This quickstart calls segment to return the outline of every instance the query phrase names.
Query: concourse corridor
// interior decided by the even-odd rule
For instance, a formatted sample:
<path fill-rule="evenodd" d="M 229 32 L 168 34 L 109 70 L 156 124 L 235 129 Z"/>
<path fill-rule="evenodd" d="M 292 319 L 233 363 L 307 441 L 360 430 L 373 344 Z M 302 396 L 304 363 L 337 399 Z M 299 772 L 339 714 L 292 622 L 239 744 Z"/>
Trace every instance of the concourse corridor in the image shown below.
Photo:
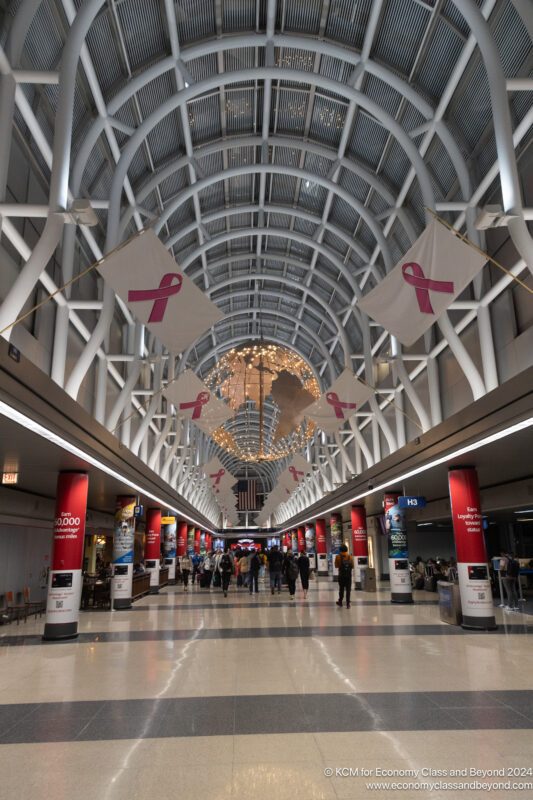
<path fill-rule="evenodd" d="M 129 610 L 115 612 L 91 611 L 81 613 L 79 639 L 70 642 L 42 643 L 42 622 L 37 618 L 0 635 L 2 705 L 0 710 L 3 763 L 2 796 L 11 800 L 117 798 L 173 797 L 247 800 L 390 797 L 392 792 L 367 789 L 369 781 L 396 780 L 376 775 L 376 770 L 452 770 L 525 767 L 530 759 L 533 722 L 533 691 L 526 666 L 533 627 L 529 616 L 497 612 L 497 631 L 471 632 L 441 623 L 435 594 L 415 591 L 415 606 L 391 606 L 389 592 L 354 593 L 351 610 L 335 606 L 336 584 L 314 580 L 306 602 L 299 588 L 292 604 L 286 589 L 273 597 L 263 583 L 255 596 L 232 585 L 227 600 L 219 591 L 175 586 L 141 600 Z M 451 797 L 450 791 L 416 791 L 416 797 Z M 482 797 L 482 793 L 465 791 L 460 797 Z M 350 768 L 359 774 L 334 774 Z M 515 796 L 505 792 L 494 792 L 495 797 Z"/>

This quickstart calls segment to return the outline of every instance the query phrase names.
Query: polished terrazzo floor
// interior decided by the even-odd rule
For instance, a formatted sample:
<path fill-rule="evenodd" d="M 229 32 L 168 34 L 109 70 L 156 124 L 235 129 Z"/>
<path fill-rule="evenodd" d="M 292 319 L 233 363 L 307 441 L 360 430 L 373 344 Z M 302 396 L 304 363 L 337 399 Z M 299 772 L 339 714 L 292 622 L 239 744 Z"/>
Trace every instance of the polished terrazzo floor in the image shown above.
<path fill-rule="evenodd" d="M 129 800 L 150 796 L 234 800 L 346 798 L 533 796 L 533 775 L 507 775 L 508 770 L 533 768 L 533 683 L 530 676 L 533 621 L 527 615 L 497 610 L 498 631 L 468 632 L 440 623 L 436 596 L 418 591 L 415 606 L 390 605 L 387 589 L 374 594 L 354 593 L 350 610 L 335 606 L 335 586 L 323 580 L 311 586 L 307 602 L 300 591 L 292 604 L 285 589 L 279 597 L 263 590 L 256 597 L 232 588 L 226 600 L 218 591 L 171 587 L 140 601 L 129 611 L 81 613 L 79 639 L 69 643 L 42 643 L 43 619 L 3 627 L 0 636 L 0 758 L 3 765 L 0 796 L 16 800 L 39 798 Z M 489 792 L 487 788 L 445 789 L 439 782 L 511 783 L 517 786 Z M 449 777 L 450 770 L 504 770 L 504 776 Z M 375 782 L 396 782 L 407 788 L 366 788 Z M 377 770 L 410 770 L 406 776 L 375 775 Z M 447 776 L 416 774 L 421 769 L 448 772 Z"/>

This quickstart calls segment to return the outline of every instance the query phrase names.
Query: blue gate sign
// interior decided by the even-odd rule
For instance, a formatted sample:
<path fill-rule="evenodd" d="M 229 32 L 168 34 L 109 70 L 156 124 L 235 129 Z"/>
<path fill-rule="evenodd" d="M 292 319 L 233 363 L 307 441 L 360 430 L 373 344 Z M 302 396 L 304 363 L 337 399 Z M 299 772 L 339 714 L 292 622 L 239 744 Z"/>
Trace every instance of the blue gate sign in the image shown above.
<path fill-rule="evenodd" d="M 400 496 L 398 499 L 398 504 L 401 509 L 407 509 L 422 508 L 426 506 L 426 497 L 404 496 Z"/>

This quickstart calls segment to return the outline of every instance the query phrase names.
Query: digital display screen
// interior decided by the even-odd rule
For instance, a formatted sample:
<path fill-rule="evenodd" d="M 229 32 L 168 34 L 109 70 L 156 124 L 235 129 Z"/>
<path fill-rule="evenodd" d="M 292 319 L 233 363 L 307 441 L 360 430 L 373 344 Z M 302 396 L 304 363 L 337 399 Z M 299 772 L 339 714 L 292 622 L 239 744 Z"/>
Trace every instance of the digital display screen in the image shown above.
<path fill-rule="evenodd" d="M 147 560 L 145 563 L 146 568 L 151 569 L 155 569 L 156 567 L 156 561 L 154 560 Z"/>
<path fill-rule="evenodd" d="M 471 566 L 468 566 L 468 576 L 470 580 L 487 580 L 488 578 L 487 569 L 486 565 L 475 565 Z"/>
<path fill-rule="evenodd" d="M 403 559 L 401 560 L 395 560 L 395 569 L 398 570 L 408 570 L 408 561 L 407 559 Z"/>
<path fill-rule="evenodd" d="M 173 559 L 169 558 L 165 558 L 164 562 L 166 566 L 167 565 L 172 565 L 173 561 Z"/>
<path fill-rule="evenodd" d="M 128 573 L 128 566 L 126 565 L 115 565 L 114 570 L 114 575 L 116 576 L 127 575 Z"/>
<path fill-rule="evenodd" d="M 359 566 L 364 566 L 368 565 L 368 558 L 366 557 L 358 557 L 358 562 Z"/>
<path fill-rule="evenodd" d="M 51 583 L 53 589 L 60 588 L 71 588 L 73 580 L 73 573 L 54 573 L 52 576 L 52 585 Z"/>

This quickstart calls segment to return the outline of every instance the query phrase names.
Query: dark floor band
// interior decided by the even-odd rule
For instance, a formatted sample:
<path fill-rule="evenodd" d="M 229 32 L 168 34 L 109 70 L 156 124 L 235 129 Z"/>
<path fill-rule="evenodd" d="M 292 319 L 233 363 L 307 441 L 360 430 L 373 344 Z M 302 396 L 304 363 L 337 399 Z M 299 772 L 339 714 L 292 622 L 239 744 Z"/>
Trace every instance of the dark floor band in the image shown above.
<path fill-rule="evenodd" d="M 467 630 L 460 627 L 441 624 L 403 625 L 388 625 L 309 626 L 236 628 L 196 629 L 171 629 L 124 631 L 106 631 L 87 633 L 80 633 L 74 643 L 111 643 L 161 641 L 175 641 L 229 639 L 260 639 L 330 637 L 404 636 L 423 636 L 523 634 L 533 636 L 533 626 L 518 624 L 501 625 L 495 630 Z M 51 645 L 60 643 L 42 641 L 41 635 L 31 634 L 26 636 L 8 635 L 0 637 L 0 647 L 13 646 Z"/>
<path fill-rule="evenodd" d="M 510 729 L 532 730 L 533 726 L 533 691 L 429 692 L 228 696 L 27 704 L 0 705 L 0 744 L 85 741 L 227 735 L 258 735 L 274 733 L 307 733 L 330 732 Z"/>
<path fill-rule="evenodd" d="M 267 608 L 291 607 L 295 605 L 289 601 L 288 596 L 286 600 L 261 601 L 260 599 L 233 603 L 228 602 L 220 603 L 220 597 L 216 595 L 212 602 L 175 604 L 155 605 L 142 604 L 133 606 L 132 611 L 148 611 L 152 610 L 163 611 L 175 610 L 181 612 L 200 609 L 212 609 L 218 611 L 228 609 L 261 607 L 259 608 Z M 352 597 L 352 604 L 359 606 L 375 606 L 388 607 L 390 604 L 388 600 L 361 600 L 358 595 L 357 599 Z M 314 607 L 332 608 L 332 600 L 314 601 L 303 601 L 303 608 Z M 416 606 L 433 606 L 438 605 L 438 600 L 416 601 Z"/>

